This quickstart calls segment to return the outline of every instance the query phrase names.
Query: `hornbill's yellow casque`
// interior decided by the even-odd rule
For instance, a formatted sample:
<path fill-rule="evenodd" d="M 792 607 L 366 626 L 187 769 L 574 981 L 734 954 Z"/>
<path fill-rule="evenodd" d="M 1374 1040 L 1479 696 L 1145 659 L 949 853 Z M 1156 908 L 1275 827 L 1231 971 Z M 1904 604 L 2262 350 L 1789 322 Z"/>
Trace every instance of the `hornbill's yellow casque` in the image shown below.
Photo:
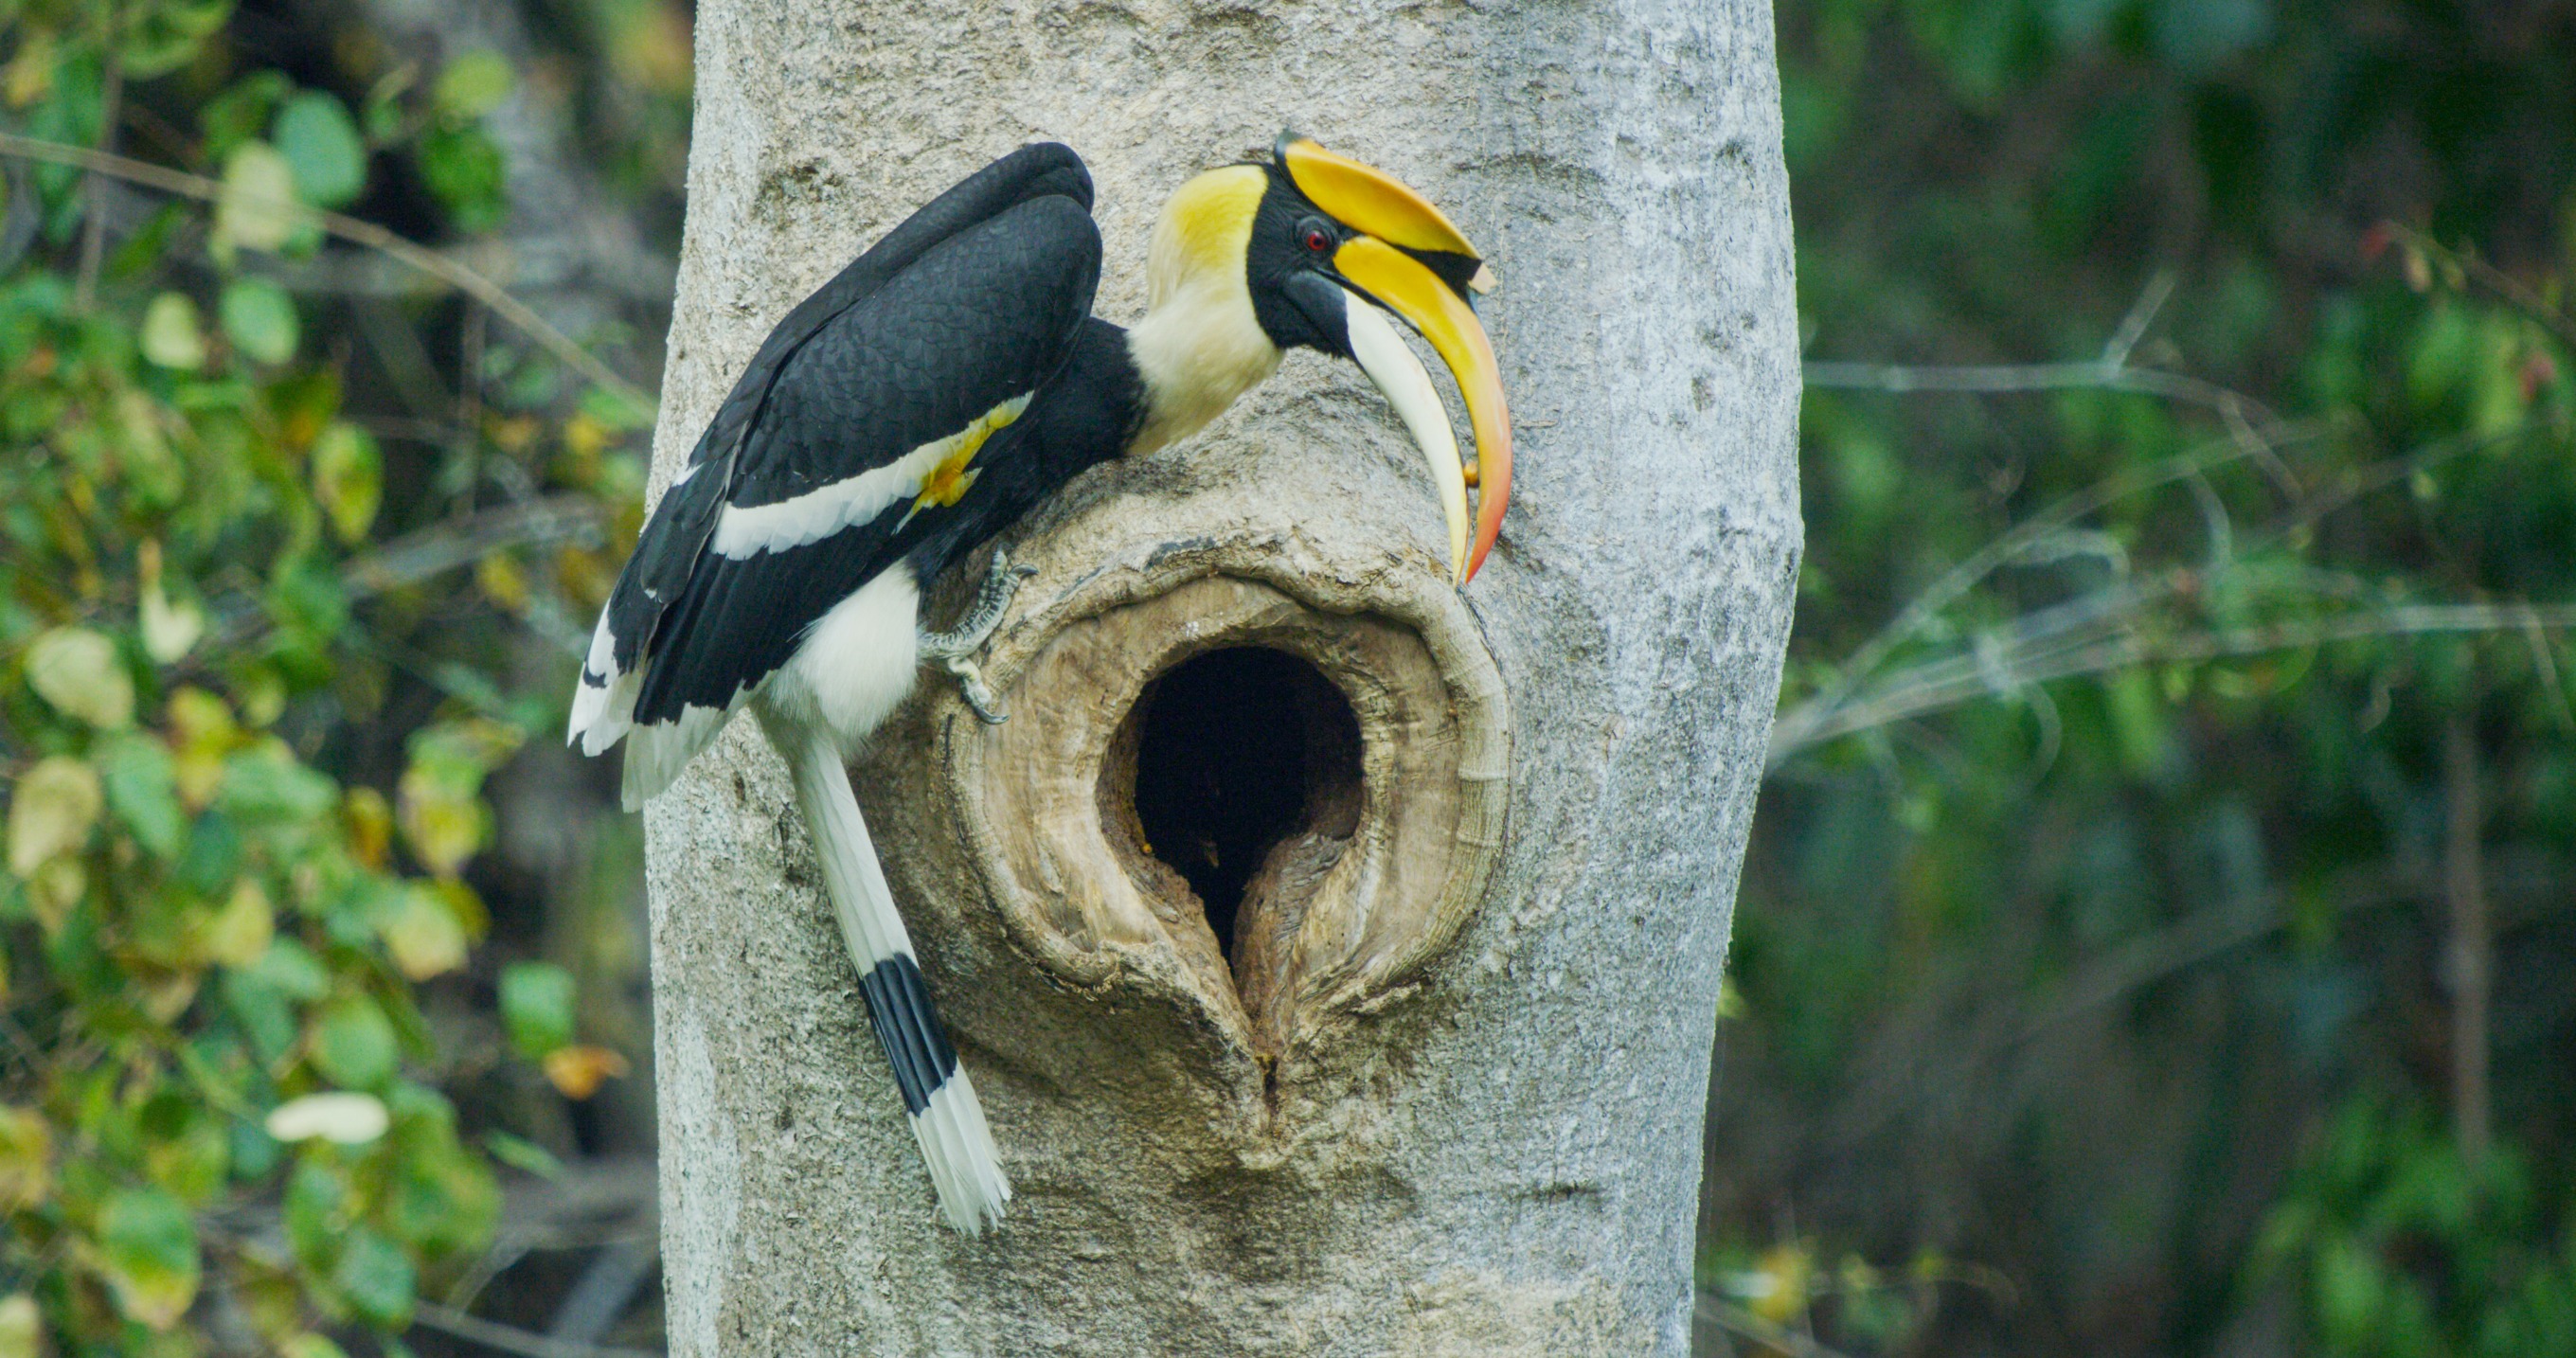
<path fill-rule="evenodd" d="M 1232 165 L 1193 178 L 1167 203 L 1150 241 L 1150 310 L 1131 330 L 1089 316 L 1101 255 L 1086 167 L 1063 145 L 1027 145 L 925 205 L 785 317 L 756 352 L 652 516 L 600 619 L 573 704 L 569 736 L 591 755 L 627 740 L 623 795 L 630 810 L 664 789 L 747 700 L 790 767 L 841 929 L 948 1222 L 979 1232 L 1010 1197 L 981 1110 L 934 1013 L 847 778 L 844 759 L 908 692 L 923 659 L 944 660 L 986 721 L 999 720 L 973 662 L 1019 579 L 999 553 L 971 616 L 951 634 L 918 632 L 919 587 L 1093 463 L 1161 448 L 1202 427 L 1300 345 L 1356 360 L 1388 398 L 1427 457 L 1447 514 L 1454 579 L 1463 587 L 1495 542 L 1508 493 L 1510 432 L 1494 356 L 1469 303 L 1492 279 L 1473 247 L 1440 211 L 1386 173 L 1283 134 L 1269 162 Z M 1466 474 L 1438 393 L 1384 313 L 1391 310 L 1427 338 L 1456 378 L 1475 429 L 1480 500 L 1470 532 Z"/>

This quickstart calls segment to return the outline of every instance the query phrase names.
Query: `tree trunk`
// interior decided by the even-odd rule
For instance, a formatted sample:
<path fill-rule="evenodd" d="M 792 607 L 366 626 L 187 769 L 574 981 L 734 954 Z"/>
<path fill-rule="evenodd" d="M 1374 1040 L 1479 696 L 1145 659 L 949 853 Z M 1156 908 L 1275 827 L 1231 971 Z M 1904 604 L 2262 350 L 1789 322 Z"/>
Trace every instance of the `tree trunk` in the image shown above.
<path fill-rule="evenodd" d="M 1163 197 L 1197 169 L 1258 153 L 1285 124 L 1396 173 L 1452 212 L 1502 277 L 1484 308 L 1519 422 L 1519 481 L 1500 547 L 1464 596 L 1446 586 L 1441 511 L 1399 428 L 1355 369 L 1302 355 L 1201 438 L 1086 475 L 1012 535 L 1014 557 L 1036 566 L 986 664 L 1014 719 L 988 729 L 928 680 L 854 776 L 928 977 L 985 1102 L 1020 1197 L 997 1234 L 968 1242 L 941 1226 L 777 762 L 744 721 L 648 812 L 670 1336 L 674 1354 L 1678 1354 L 1686 1352 L 1704 1088 L 1734 886 L 1772 713 L 1800 542 L 1794 469 L 1796 326 L 1770 12 L 1755 2 L 1384 7 L 1341 0 L 938 7 L 893 0 L 724 1 L 698 11 L 698 122 L 656 474 L 666 482 L 735 372 L 779 314 L 922 200 L 1023 140 L 1063 139 L 1092 164 L 1108 251 L 1100 313 L 1137 315 L 1146 232 Z"/>

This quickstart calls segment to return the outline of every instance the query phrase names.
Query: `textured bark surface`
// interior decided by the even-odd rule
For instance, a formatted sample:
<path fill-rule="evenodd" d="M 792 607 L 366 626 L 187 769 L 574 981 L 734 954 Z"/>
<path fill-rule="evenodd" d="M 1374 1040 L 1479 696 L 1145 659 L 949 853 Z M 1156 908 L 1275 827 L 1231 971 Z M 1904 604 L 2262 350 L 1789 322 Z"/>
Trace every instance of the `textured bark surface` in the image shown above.
<path fill-rule="evenodd" d="M 896 890 L 1021 1194 L 1000 1233 L 964 1242 L 940 1226 L 777 763 L 745 721 L 648 811 L 670 1334 L 674 1354 L 1683 1354 L 1707 1061 L 1738 865 L 1771 716 L 1797 558 L 1795 304 L 1769 8 L 1755 4 L 1024 3 L 1006 7 L 710 0 L 698 17 L 699 103 L 656 479 L 666 481 L 740 364 L 779 315 L 921 200 L 1023 140 L 1064 139 L 1092 164 L 1108 251 L 1100 313 L 1133 320 L 1152 213 L 1190 173 L 1264 148 L 1283 124 L 1395 172 L 1449 210 L 1498 267 L 1503 287 L 1483 305 L 1519 425 L 1517 493 L 1501 544 L 1463 600 L 1445 589 L 1439 507 L 1400 430 L 1356 369 L 1301 355 L 1206 434 L 1137 463 L 1096 469 L 1014 534 L 1013 553 L 1037 567 L 990 657 L 1013 725 L 987 732 L 934 683 L 886 728 L 856 779 Z M 1255 879 L 1233 960 L 1121 802 L 1119 728 L 1150 670 L 1227 643 L 1265 644 L 1311 659 L 1364 729 L 1357 805 L 1327 797 Z"/>

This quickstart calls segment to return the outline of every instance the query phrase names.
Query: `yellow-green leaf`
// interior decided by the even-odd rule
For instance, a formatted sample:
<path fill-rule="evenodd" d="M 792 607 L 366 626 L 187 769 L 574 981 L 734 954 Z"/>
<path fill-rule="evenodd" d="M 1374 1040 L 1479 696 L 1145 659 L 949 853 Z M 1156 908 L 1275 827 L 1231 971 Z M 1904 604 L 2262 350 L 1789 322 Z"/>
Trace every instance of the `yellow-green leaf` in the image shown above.
<path fill-rule="evenodd" d="M 166 708 L 174 741 L 177 788 L 184 803 L 192 810 L 202 809 L 212 799 L 223 778 L 226 756 L 242 742 L 242 733 L 222 699 L 203 689 L 188 685 L 173 693 Z"/>
<path fill-rule="evenodd" d="M 487 49 L 464 53 L 446 65 L 433 85 L 433 98 L 441 113 L 460 122 L 478 118 L 498 107 L 509 96 L 514 76 L 506 60 L 496 52 Z"/>
<path fill-rule="evenodd" d="M 221 194 L 218 198 L 213 246 L 219 256 L 227 257 L 235 247 L 274 252 L 288 242 L 303 219 L 294 206 L 296 188 L 288 161 L 266 142 L 250 141 L 236 147 L 226 161 Z"/>
<path fill-rule="evenodd" d="M 460 968 L 466 960 L 467 935 L 456 913 L 438 893 L 415 885 L 399 892 L 399 902 L 379 927 L 391 960 L 408 979 L 417 982 Z"/>
<path fill-rule="evenodd" d="M 59 933 L 86 892 L 88 881 L 87 869 L 82 859 L 68 855 L 53 859 L 42 866 L 27 880 L 26 898 L 31 911 L 49 936 Z"/>
<path fill-rule="evenodd" d="M 1747 1306 L 1754 1314 L 1775 1325 L 1785 1325 L 1806 1311 L 1811 1297 L 1811 1284 L 1816 1274 L 1815 1261 L 1806 1250 L 1794 1244 L 1783 1244 L 1766 1251 L 1758 1262 L 1754 1286 L 1747 1290 Z"/>
<path fill-rule="evenodd" d="M 140 619 L 144 648 L 156 663 L 167 665 L 184 658 L 204 633 L 207 620 L 203 611 L 194 601 L 172 602 L 157 579 L 145 586 L 141 596 Z"/>
<path fill-rule="evenodd" d="M 51 756 L 40 761 L 21 777 L 12 793 L 8 829 L 8 855 L 10 871 L 22 879 L 32 877 L 38 869 L 58 857 L 79 850 L 103 809 L 104 799 L 100 777 L 87 763 L 65 756 Z"/>
<path fill-rule="evenodd" d="M 343 799 L 342 819 L 351 855 L 370 870 L 380 870 L 384 867 L 393 829 L 392 811 L 381 793 L 371 787 L 359 786 L 347 790 Z"/>
<path fill-rule="evenodd" d="M 0 1358 L 41 1358 L 43 1350 L 43 1334 L 40 1311 L 32 1296 L 24 1292 L 0 1298 Z"/>
<path fill-rule="evenodd" d="M 202 366 L 207 356 L 198 311 L 193 301 L 182 293 L 165 291 L 153 297 L 146 307 L 139 334 L 141 351 L 147 360 L 160 367 L 191 372 Z"/>
<path fill-rule="evenodd" d="M 256 880 L 245 878 L 236 885 L 223 907 L 207 921 L 202 941 L 207 958 L 235 967 L 247 967 L 257 962 L 267 951 L 274 936 L 274 908 L 268 894 Z"/>
<path fill-rule="evenodd" d="M 28 648 L 26 664 L 29 683 L 54 708 L 100 729 L 122 729 L 133 721 L 134 688 L 110 638 L 85 628 L 63 627 L 41 634 Z"/>
<path fill-rule="evenodd" d="M 177 1197 L 157 1188 L 124 1189 L 110 1195 L 98 1218 L 99 1268 L 126 1316 L 156 1330 L 170 1330 L 185 1315 L 196 1295 L 200 1277 L 198 1246 L 193 1223 Z"/>
<path fill-rule="evenodd" d="M 51 1139 L 50 1126 L 44 1116 L 33 1108 L 0 1107 L 0 1213 L 36 1208 L 51 1194 L 52 1180 L 50 1159 Z"/>
<path fill-rule="evenodd" d="M 381 459 L 373 436 L 355 425 L 334 422 L 316 440 L 310 455 L 315 494 L 326 513 L 335 535 L 345 544 L 354 544 L 365 536 L 381 504 Z"/>

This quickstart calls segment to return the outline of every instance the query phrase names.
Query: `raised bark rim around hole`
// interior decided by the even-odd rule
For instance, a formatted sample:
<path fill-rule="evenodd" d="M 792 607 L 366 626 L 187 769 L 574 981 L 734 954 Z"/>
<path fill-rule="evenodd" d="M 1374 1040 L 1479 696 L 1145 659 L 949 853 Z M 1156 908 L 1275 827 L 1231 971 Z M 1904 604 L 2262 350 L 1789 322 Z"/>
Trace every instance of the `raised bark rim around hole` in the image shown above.
<path fill-rule="evenodd" d="M 1055 982 L 1100 994 L 1119 989 L 1193 1010 L 1233 1047 L 1268 1063 L 1344 1018 L 1399 1000 L 1480 905 L 1500 854 L 1509 792 L 1509 711 L 1499 676 L 1471 610 L 1450 584 L 1408 557 L 1323 561 L 1293 532 L 1218 538 L 1152 536 L 1077 563 L 1043 560 L 984 665 L 988 677 L 1019 717 L 1002 727 L 983 727 L 952 697 L 939 699 L 940 759 L 960 840 L 1010 943 Z M 1281 650 L 1319 669 L 1350 704 L 1361 731 L 1363 808 L 1347 849 L 1318 871 L 1306 916 L 1230 968 L 1189 890 L 1153 891 L 1156 873 L 1180 876 L 1104 827 L 1098 779 L 1120 725 L 1149 681 L 1199 654 L 1246 645 Z"/>

